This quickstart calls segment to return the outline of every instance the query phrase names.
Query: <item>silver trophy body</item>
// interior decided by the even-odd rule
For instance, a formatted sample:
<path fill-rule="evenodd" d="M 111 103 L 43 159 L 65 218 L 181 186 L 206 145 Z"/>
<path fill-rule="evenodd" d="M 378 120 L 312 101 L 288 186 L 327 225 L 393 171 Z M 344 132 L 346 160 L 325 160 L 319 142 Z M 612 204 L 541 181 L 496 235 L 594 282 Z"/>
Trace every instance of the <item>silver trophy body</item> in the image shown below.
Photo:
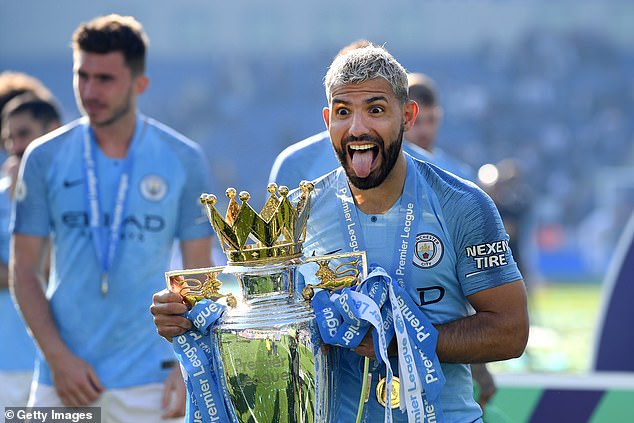
<path fill-rule="evenodd" d="M 242 422 L 325 422 L 332 421 L 333 404 L 331 387 L 334 376 L 333 367 L 320 347 L 314 314 L 306 301 L 297 299 L 292 288 L 295 284 L 296 264 L 287 263 L 263 268 L 244 268 L 234 273 L 240 282 L 244 300 L 238 307 L 228 309 L 219 325 L 214 328 L 213 333 L 217 340 L 224 369 L 225 382 L 238 419 Z"/>
<path fill-rule="evenodd" d="M 204 298 L 227 303 L 228 307 L 209 335 L 214 337 L 222 365 L 221 374 L 222 385 L 228 394 L 238 421 L 242 423 L 327 423 L 335 420 L 337 406 L 335 389 L 339 375 L 335 349 L 326 353 L 315 322 L 315 315 L 308 300 L 314 289 L 336 289 L 343 282 L 350 284 L 350 274 L 364 275 L 367 271 L 364 252 L 306 258 L 302 257 L 279 263 L 261 266 L 231 266 L 200 269 L 171 271 L 166 274 L 170 289 L 182 295 L 187 303 L 192 305 Z M 237 295 L 224 291 L 225 287 L 241 289 Z M 328 285 L 324 285 L 323 273 L 329 274 Z"/>

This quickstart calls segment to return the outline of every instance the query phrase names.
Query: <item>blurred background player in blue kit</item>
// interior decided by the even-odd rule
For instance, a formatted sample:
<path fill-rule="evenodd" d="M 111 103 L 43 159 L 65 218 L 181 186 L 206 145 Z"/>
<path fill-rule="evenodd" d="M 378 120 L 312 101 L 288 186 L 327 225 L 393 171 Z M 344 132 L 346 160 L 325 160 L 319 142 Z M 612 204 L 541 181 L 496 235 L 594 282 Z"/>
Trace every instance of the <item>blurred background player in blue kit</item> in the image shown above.
<path fill-rule="evenodd" d="M 52 100 L 53 97 L 49 89 L 38 79 L 30 75 L 23 72 L 13 71 L 4 71 L 0 73 L 0 113 L 6 104 L 13 98 L 24 93 L 32 93 L 38 97 L 43 99 Z M 3 162 L 7 155 L 4 145 L 0 142 L 0 162 Z M 0 137 L 3 132 L 0 125 Z"/>
<path fill-rule="evenodd" d="M 185 413 L 185 387 L 171 348 L 156 336 L 146 299 L 163 286 L 174 240 L 179 239 L 185 267 L 210 267 L 211 228 L 202 218 L 197 197 L 209 188 L 209 173 L 206 161 L 199 146 L 173 130 L 137 111 L 137 97 L 145 91 L 149 82 L 145 72 L 147 37 L 141 24 L 130 16 L 108 15 L 80 24 L 73 35 L 73 84 L 77 105 L 84 116 L 31 144 L 25 153 L 18 181 L 13 232 L 12 285 L 21 311 L 41 351 L 29 406 L 100 406 L 103 422 L 156 422 L 166 418 L 175 422 Z M 42 290 L 36 264 L 42 260 L 49 235 L 51 239 L 52 265 L 46 293 Z"/>
<path fill-rule="evenodd" d="M 11 211 L 17 174 L 24 151 L 31 141 L 61 126 L 61 117 L 56 103 L 52 100 L 38 98 L 32 91 L 18 95 L 10 100 L 2 110 L 2 137 L 8 156 L 2 166 L 2 178 L 0 178 L 0 334 L 4 340 L 0 345 L 0 407 L 13 406 L 26 406 L 35 362 L 35 345 L 18 313 L 8 289 L 8 266 L 11 234 L 9 230 Z M 49 264 L 47 259 L 43 266 Z"/>
<path fill-rule="evenodd" d="M 441 168 L 468 180 L 475 182 L 475 173 L 470 166 L 449 155 L 436 145 L 437 132 L 443 117 L 443 113 L 435 83 L 430 77 L 422 73 L 408 73 L 408 87 L 410 99 L 415 100 L 420 108 L 415 123 L 405 134 L 405 140 L 429 154 L 427 160 Z"/>

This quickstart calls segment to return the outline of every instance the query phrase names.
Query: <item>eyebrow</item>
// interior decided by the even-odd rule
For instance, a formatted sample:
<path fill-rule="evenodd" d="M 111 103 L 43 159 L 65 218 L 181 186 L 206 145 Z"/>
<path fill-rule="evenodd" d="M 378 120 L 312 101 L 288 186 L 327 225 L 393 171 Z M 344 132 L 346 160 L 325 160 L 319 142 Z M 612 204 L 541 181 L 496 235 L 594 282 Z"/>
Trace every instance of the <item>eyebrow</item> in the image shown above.
<path fill-rule="evenodd" d="M 339 99 L 337 99 L 333 98 L 332 101 L 333 105 L 336 104 L 340 104 L 347 105 L 351 104 L 350 102 Z"/>
<path fill-rule="evenodd" d="M 384 96 L 376 96 L 365 100 L 365 104 L 370 104 L 375 102 L 378 101 L 388 101 L 386 97 Z M 334 98 L 332 101 L 333 104 L 340 104 L 347 105 L 352 104 L 348 101 Z"/>
<path fill-rule="evenodd" d="M 80 68 L 79 68 L 74 71 L 80 76 L 87 76 L 91 75 L 92 77 L 103 78 L 115 78 L 114 74 L 110 72 L 95 72 L 91 74 L 87 71 Z"/>
<path fill-rule="evenodd" d="M 387 103 L 387 98 L 384 96 L 376 96 L 366 100 L 366 104 L 369 104 L 378 101 L 386 101 Z"/>

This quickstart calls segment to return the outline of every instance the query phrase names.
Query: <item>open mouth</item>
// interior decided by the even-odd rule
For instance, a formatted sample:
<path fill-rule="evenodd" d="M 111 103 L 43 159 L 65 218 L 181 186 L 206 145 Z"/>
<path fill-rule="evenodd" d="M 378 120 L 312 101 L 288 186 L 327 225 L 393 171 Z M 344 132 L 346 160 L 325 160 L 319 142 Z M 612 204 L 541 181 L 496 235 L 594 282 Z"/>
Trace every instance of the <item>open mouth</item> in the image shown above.
<path fill-rule="evenodd" d="M 370 174 L 373 168 L 379 152 L 378 146 L 371 143 L 367 143 L 363 144 L 352 144 L 348 145 L 347 150 L 352 167 L 357 177 L 364 178 Z"/>

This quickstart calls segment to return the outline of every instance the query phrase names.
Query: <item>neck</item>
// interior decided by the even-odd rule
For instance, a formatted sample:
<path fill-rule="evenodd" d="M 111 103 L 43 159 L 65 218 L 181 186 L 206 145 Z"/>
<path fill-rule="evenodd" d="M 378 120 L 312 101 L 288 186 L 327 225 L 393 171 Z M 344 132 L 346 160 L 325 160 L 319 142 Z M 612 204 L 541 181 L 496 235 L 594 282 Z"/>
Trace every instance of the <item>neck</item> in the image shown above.
<path fill-rule="evenodd" d="M 374 188 L 366 190 L 361 190 L 351 185 L 351 191 L 357 206 L 364 214 L 382 214 L 388 211 L 402 195 L 407 171 L 407 163 L 404 154 L 401 152 L 397 161 L 392 170 L 383 182 L 378 186 Z"/>
<path fill-rule="evenodd" d="M 122 158 L 126 157 L 130 145 L 135 132 L 136 120 L 136 114 L 132 114 L 126 116 L 114 123 L 103 126 L 91 126 L 94 132 L 98 146 L 107 157 L 116 158 Z"/>

